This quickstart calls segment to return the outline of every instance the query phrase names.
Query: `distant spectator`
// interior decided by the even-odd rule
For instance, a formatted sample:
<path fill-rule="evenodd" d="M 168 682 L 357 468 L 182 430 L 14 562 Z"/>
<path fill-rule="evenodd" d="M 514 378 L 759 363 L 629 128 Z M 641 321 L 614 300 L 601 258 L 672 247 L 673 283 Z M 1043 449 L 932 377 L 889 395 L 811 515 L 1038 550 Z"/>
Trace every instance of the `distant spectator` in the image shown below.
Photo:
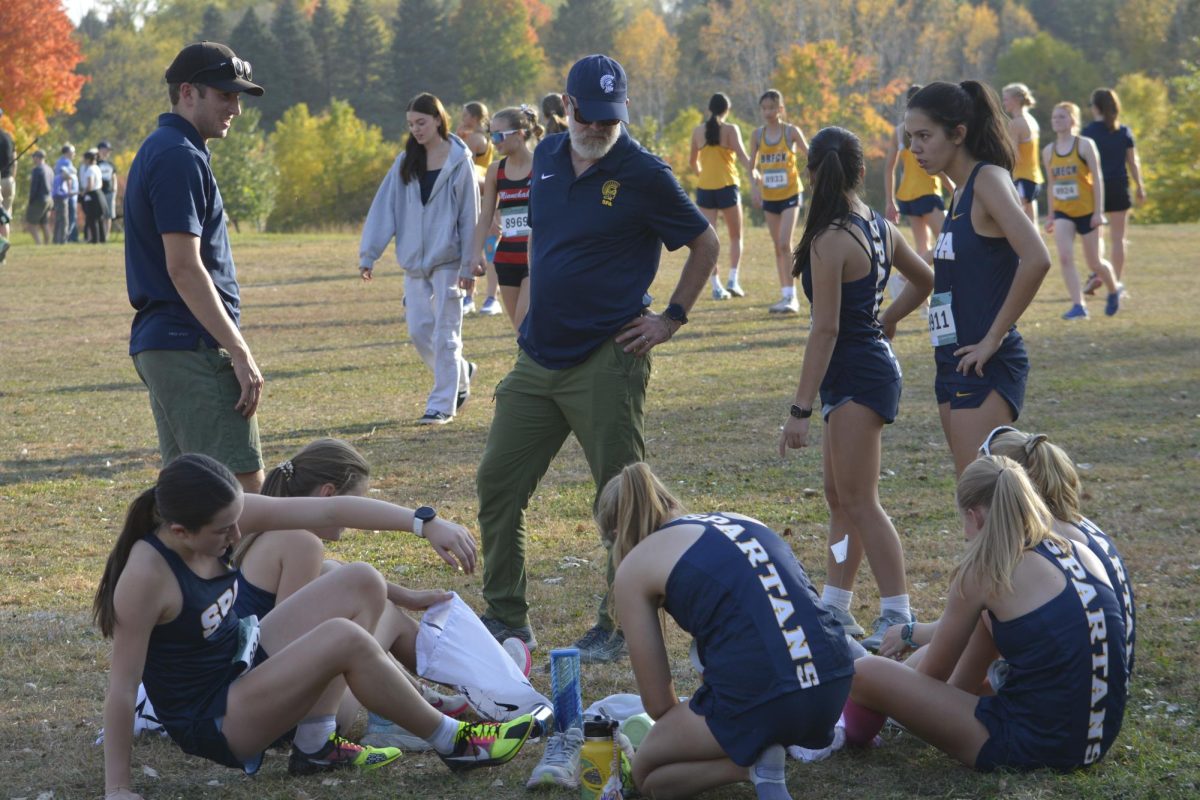
<path fill-rule="evenodd" d="M 55 165 L 55 173 L 59 174 L 64 166 L 68 167 L 72 178 L 73 189 L 67 200 L 67 208 L 65 217 L 67 226 L 65 241 L 70 242 L 77 242 L 79 234 L 78 217 L 78 197 L 79 185 L 78 174 L 74 161 L 76 150 L 72 144 L 66 142 L 61 149 L 61 155 Z"/>
<path fill-rule="evenodd" d="M 25 215 L 26 227 L 32 236 L 35 244 L 48 244 L 50 239 L 48 222 L 52 205 L 52 192 L 53 174 L 50 168 L 45 162 L 45 152 L 39 148 L 32 155 L 33 164 L 30 171 L 29 196 Z"/>
<path fill-rule="evenodd" d="M 106 204 L 106 212 L 103 218 L 103 223 L 106 236 L 111 232 L 112 222 L 116 217 L 116 199 L 118 184 L 118 178 L 116 168 L 109 159 L 112 151 L 111 144 L 106 140 L 102 140 L 97 145 L 98 156 L 97 165 L 100 169 L 102 182 L 101 191 L 104 196 Z"/>
<path fill-rule="evenodd" d="M 74 216 L 76 212 L 76 196 L 78 192 L 78 179 L 75 168 L 68 162 L 58 168 L 53 180 L 52 195 L 54 206 L 53 214 L 54 222 L 53 240 L 55 244 L 65 244 L 68 240 L 69 233 L 74 228 Z"/>
<path fill-rule="evenodd" d="M 8 250 L 9 222 L 12 212 L 15 189 L 14 169 L 15 163 L 15 152 L 13 140 L 10 134 L 0 128 L 0 206 L 4 210 L 0 217 L 0 264 L 4 259 Z M 4 112 L 0 110 L 0 118 Z"/>
<path fill-rule="evenodd" d="M 85 239 L 89 244 L 106 243 L 106 234 L 103 222 L 106 211 L 105 200 L 102 191 L 102 177 L 98 164 L 98 151 L 91 149 L 84 153 L 84 165 L 80 175 L 80 202 L 82 203 L 85 216 Z"/>

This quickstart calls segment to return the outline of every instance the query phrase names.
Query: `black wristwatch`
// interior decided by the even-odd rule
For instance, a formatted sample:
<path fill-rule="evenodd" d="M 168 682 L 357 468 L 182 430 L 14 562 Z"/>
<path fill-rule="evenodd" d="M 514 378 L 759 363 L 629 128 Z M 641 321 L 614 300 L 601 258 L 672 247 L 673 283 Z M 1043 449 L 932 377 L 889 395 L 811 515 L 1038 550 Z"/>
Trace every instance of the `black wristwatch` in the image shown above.
<path fill-rule="evenodd" d="M 797 419 L 806 419 L 811 417 L 813 412 L 813 408 L 803 408 L 796 404 L 792 404 L 790 407 L 790 416 Z"/>
<path fill-rule="evenodd" d="M 687 324 L 688 318 L 685 309 L 679 303 L 671 303 L 666 308 L 663 315 L 666 319 L 676 322 L 681 326 Z"/>
<path fill-rule="evenodd" d="M 423 531 L 424 525 L 436 518 L 437 512 L 433 507 L 425 505 L 414 510 L 413 533 L 421 538 L 425 538 Z"/>

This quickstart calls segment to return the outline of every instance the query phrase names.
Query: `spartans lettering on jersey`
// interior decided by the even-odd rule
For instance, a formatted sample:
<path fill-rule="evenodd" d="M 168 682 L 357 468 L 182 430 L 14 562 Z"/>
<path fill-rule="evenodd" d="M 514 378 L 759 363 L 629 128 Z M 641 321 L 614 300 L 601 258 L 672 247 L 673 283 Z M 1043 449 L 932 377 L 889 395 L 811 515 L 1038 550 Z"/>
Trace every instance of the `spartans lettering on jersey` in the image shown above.
<path fill-rule="evenodd" d="M 224 619 L 232 608 L 237 596 L 238 581 L 235 580 L 230 587 L 219 596 L 216 601 L 204 610 L 200 616 L 203 637 L 207 638 L 217 631 Z"/>
<path fill-rule="evenodd" d="M 1093 586 L 1087 581 L 1088 573 L 1071 552 L 1064 552 L 1052 542 L 1046 542 L 1047 548 L 1071 576 L 1071 582 L 1083 606 L 1089 626 L 1089 635 L 1092 653 L 1092 673 L 1091 706 L 1088 727 L 1088 742 L 1084 756 L 1084 765 L 1091 765 L 1103 755 L 1102 747 L 1103 730 L 1106 711 L 1104 701 L 1108 692 L 1108 638 L 1104 608 L 1097 603 L 1098 594 Z"/>
<path fill-rule="evenodd" d="M 951 261 L 955 260 L 955 256 L 953 246 L 953 232 L 944 230 L 939 234 L 934 251 L 934 259 L 939 260 L 947 260 Z"/>
<path fill-rule="evenodd" d="M 688 515 L 683 518 L 712 524 L 741 550 L 752 567 L 756 569 L 760 581 L 770 601 L 778 625 L 796 669 L 797 680 L 802 688 L 809 688 L 821 684 L 803 628 L 798 623 L 791 627 L 787 626 L 794 613 L 794 606 L 788 598 L 789 594 L 768 554 L 757 539 L 752 536 L 743 536 L 745 529 L 740 525 L 721 515 Z"/>

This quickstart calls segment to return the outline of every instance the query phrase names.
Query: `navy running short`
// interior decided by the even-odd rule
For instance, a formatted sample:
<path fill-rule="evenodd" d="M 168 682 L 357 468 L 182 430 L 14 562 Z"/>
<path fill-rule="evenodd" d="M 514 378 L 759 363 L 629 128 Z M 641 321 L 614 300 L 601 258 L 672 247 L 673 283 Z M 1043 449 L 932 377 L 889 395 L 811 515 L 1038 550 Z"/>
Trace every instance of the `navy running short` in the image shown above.
<path fill-rule="evenodd" d="M 936 209 L 944 211 L 945 207 L 943 199 L 940 195 L 930 194 L 906 201 L 897 199 L 897 207 L 900 214 L 907 217 L 922 217 L 932 212 Z"/>
<path fill-rule="evenodd" d="M 1128 176 L 1118 179 L 1104 179 L 1104 211 L 1108 213 L 1126 211 L 1132 207 Z"/>
<path fill-rule="evenodd" d="M 1073 223 L 1079 235 L 1085 236 L 1091 233 L 1094 229 L 1091 224 L 1091 219 L 1092 215 L 1086 215 L 1075 217 L 1069 216 L 1061 211 L 1055 210 L 1054 214 L 1055 220 L 1067 220 Z"/>
<path fill-rule="evenodd" d="M 731 717 L 708 716 L 704 719 L 715 739 L 732 761 L 740 766 L 751 766 L 766 748 L 774 744 L 795 745 L 810 749 L 819 749 L 829 746 L 833 739 L 834 728 L 850 692 L 852 675 L 809 688 L 791 692 Z"/>
<path fill-rule="evenodd" d="M 886 424 L 891 424 L 897 416 L 901 394 L 902 383 L 899 379 L 891 383 L 849 395 L 838 395 L 821 391 L 822 413 L 823 420 L 827 423 L 831 413 L 844 404 L 852 401 L 870 409 L 879 415 Z"/>
<path fill-rule="evenodd" d="M 1035 182 L 1029 179 L 1021 178 L 1013 180 L 1020 199 L 1024 202 L 1032 202 L 1038 199 L 1041 191 L 1042 185 Z"/>
<path fill-rule="evenodd" d="M 501 286 L 516 287 L 520 287 L 521 283 L 529 277 L 529 269 L 527 265 L 519 265 L 499 263 L 493 265 L 496 272 L 498 282 Z"/>
<path fill-rule="evenodd" d="M 802 202 L 802 193 L 799 193 L 783 200 L 762 200 L 762 210 L 766 213 L 780 214 L 787 209 L 800 206 Z"/>
<path fill-rule="evenodd" d="M 984 366 L 984 375 L 981 377 L 972 372 L 966 376 L 956 371 L 953 364 L 938 363 L 935 384 L 936 401 L 940 405 L 949 402 L 951 410 L 972 409 L 980 407 L 992 391 L 997 391 L 1010 407 L 1013 421 L 1017 420 L 1023 405 L 1029 370 L 1029 361 L 1022 341 L 1018 346 L 1006 347 L 1003 355 L 996 353 Z"/>
<path fill-rule="evenodd" d="M 738 205 L 740 201 L 739 188 L 735 185 L 731 185 L 716 189 L 696 189 L 696 205 L 701 208 L 708 209 L 727 209 Z"/>

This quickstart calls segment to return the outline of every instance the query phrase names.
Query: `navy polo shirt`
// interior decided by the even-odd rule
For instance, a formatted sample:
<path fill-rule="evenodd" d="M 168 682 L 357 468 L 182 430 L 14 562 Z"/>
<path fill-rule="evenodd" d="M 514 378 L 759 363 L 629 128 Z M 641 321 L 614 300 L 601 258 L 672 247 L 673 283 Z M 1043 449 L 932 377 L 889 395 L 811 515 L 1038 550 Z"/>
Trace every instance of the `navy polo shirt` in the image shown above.
<path fill-rule="evenodd" d="M 518 344 L 535 362 L 548 369 L 563 369 L 578 365 L 642 311 L 644 295 L 656 276 L 663 245 L 673 251 L 699 237 L 709 224 L 680 186 L 669 167 L 623 131 L 611 151 L 579 177 L 574 176 L 568 133 L 549 136 L 534 151 L 528 214 L 532 231 L 529 310 L 521 327 Z"/>
<path fill-rule="evenodd" d="M 219 346 L 186 306 L 167 273 L 163 233 L 187 233 L 199 238 L 201 259 L 231 320 L 237 325 L 240 319 L 240 295 L 224 217 L 223 203 L 211 167 L 209 150 L 193 125 L 179 115 L 168 113 L 159 116 L 159 126 L 142 144 L 131 167 L 126 184 L 124 214 L 127 293 L 136 312 L 131 329 L 130 356 L 145 350 L 192 350 L 201 342 L 214 349 Z"/>

